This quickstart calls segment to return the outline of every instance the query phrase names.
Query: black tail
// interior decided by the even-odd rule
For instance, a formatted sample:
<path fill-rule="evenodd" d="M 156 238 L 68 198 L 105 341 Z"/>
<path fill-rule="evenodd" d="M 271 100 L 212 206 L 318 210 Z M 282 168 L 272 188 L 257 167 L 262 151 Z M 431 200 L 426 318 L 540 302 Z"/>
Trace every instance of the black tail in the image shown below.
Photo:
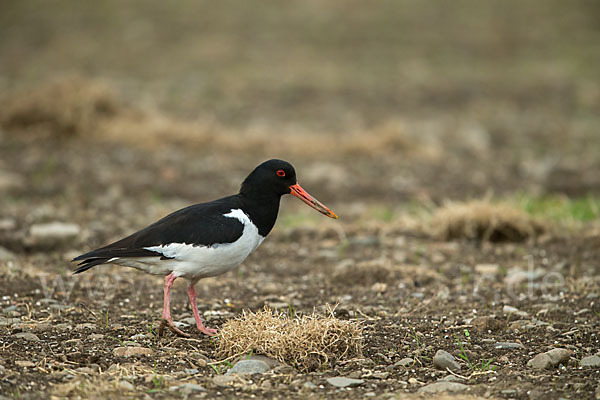
<path fill-rule="evenodd" d="M 73 273 L 73 274 L 77 274 L 86 271 L 94 266 L 106 263 L 110 258 L 90 258 L 83 260 L 80 264 L 79 262 L 78 267 Z M 76 262 L 77 259 L 72 260 Z"/>

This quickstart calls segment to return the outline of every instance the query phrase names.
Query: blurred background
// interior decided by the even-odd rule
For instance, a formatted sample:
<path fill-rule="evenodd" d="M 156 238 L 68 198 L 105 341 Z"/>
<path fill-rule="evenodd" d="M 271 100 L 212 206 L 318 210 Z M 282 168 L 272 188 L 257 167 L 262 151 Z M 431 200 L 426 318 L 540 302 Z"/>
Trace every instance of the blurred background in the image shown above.
<path fill-rule="evenodd" d="M 2 211 L 27 218 L 35 202 L 53 199 L 47 213 L 86 221 L 94 217 L 78 213 L 115 210 L 125 215 L 148 213 L 156 217 L 181 204 L 211 199 L 235 191 L 245 175 L 262 160 L 276 157 L 288 160 L 297 166 L 300 182 L 344 217 L 370 206 L 393 213 L 399 205 L 414 202 L 437 205 L 448 199 L 527 197 L 527 204 L 540 199 L 587 199 L 584 214 L 593 218 L 600 186 L 600 122 L 600 4 L 596 1 L 410 1 L 318 1 L 210 2 L 91 2 L 35 1 L 3 2 L 0 18 L 0 106 L 1 137 L 0 182 Z"/>

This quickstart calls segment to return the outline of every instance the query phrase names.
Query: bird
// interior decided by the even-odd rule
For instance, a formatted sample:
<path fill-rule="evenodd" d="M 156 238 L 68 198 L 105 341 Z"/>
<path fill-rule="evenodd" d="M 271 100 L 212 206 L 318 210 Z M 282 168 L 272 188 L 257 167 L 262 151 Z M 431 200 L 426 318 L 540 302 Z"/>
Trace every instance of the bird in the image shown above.
<path fill-rule="evenodd" d="M 71 261 L 79 263 L 73 274 L 79 274 L 101 264 L 113 264 L 137 269 L 155 275 L 164 276 L 162 321 L 158 331 L 160 337 L 166 325 L 177 336 L 190 337 L 173 323 L 170 307 L 171 288 L 176 278 L 184 278 L 189 282 L 187 292 L 198 331 L 209 336 L 216 335 L 217 330 L 205 327 L 197 310 L 195 285 L 200 279 L 221 275 L 239 266 L 263 241 L 271 231 L 277 219 L 281 197 L 290 194 L 298 198 L 319 212 L 333 219 L 339 218 L 335 213 L 312 196 L 298 184 L 294 167 L 287 161 L 272 159 L 259 164 L 242 182 L 239 193 L 208 202 L 191 205 L 174 212 L 138 231 L 122 239 L 76 257 Z"/>

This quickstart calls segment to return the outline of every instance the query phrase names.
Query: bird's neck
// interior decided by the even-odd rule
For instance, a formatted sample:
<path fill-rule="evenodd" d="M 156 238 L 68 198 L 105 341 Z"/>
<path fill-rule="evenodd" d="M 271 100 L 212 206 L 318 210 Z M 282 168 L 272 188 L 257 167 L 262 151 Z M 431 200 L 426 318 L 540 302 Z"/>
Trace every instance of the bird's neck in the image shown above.
<path fill-rule="evenodd" d="M 246 193 L 242 194 L 238 194 L 242 202 L 245 211 L 253 222 L 257 227 L 260 235 L 266 237 L 273 227 L 277 219 L 281 196 L 275 195 L 270 195 Z"/>

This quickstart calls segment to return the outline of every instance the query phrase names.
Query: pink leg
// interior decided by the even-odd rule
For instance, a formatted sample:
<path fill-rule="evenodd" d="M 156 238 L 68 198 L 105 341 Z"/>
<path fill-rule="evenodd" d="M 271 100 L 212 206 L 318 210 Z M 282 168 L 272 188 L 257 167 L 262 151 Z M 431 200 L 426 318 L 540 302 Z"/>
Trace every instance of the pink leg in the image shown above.
<path fill-rule="evenodd" d="M 216 334 L 217 330 L 215 329 L 205 327 L 202 322 L 197 308 L 196 301 L 197 296 L 193 282 L 188 287 L 187 291 L 189 300 L 193 311 L 194 317 L 196 321 L 197 327 L 199 331 L 207 335 L 212 336 Z"/>
<path fill-rule="evenodd" d="M 158 335 L 161 336 L 164 329 L 165 325 L 167 325 L 171 331 L 177 335 L 185 337 L 189 337 L 190 335 L 183 332 L 175 326 L 172 320 L 170 309 L 170 293 L 172 286 L 174 282 L 177 277 L 172 273 L 165 277 L 164 284 L 164 301 L 162 321 L 158 331 Z"/>

